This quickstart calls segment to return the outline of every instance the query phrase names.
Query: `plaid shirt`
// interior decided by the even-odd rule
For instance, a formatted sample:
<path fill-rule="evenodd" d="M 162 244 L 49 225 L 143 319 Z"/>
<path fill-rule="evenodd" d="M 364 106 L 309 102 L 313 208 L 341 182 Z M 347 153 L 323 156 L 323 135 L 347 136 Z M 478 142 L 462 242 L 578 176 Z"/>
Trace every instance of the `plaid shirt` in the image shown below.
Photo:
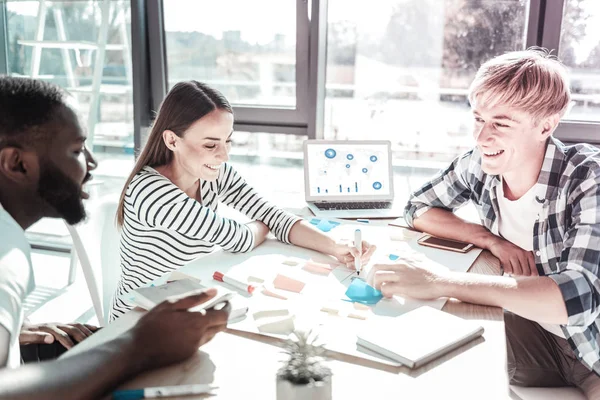
<path fill-rule="evenodd" d="M 551 137 L 548 143 L 541 171 L 536 186 L 536 199 L 541 205 L 541 210 L 534 225 L 532 238 L 536 265 L 539 273 L 554 280 L 562 292 L 568 315 L 568 324 L 560 326 L 575 354 L 589 368 L 600 376 L 600 149 L 584 144 L 566 146 L 558 140 Z M 494 234 L 498 234 L 498 213 L 497 190 L 500 180 L 499 176 L 486 175 L 481 168 L 481 155 L 476 148 L 456 158 L 448 168 L 442 171 L 412 195 L 405 210 L 405 219 L 413 227 L 413 220 L 432 208 L 436 207 L 453 211 L 471 201 L 475 204 L 482 224 Z"/>

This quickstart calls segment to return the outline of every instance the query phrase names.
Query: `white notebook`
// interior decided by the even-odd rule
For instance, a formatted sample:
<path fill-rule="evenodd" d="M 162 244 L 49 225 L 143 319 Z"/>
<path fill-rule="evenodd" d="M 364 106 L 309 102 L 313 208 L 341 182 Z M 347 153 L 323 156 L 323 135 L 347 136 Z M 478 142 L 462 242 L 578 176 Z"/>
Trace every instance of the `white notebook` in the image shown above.
<path fill-rule="evenodd" d="M 134 291 L 132 302 L 141 307 L 148 310 L 159 304 L 170 297 L 181 295 L 207 288 L 198 282 L 190 279 L 180 279 L 162 285 L 139 288 Z M 240 304 L 243 302 L 237 294 L 222 287 L 216 287 L 217 291 L 217 295 L 207 302 L 193 308 L 189 311 L 194 311 L 199 308 L 209 308 L 220 302 L 226 301 L 230 301 L 232 308 L 229 317 L 230 322 L 246 314 L 248 310 L 247 304 Z"/>
<path fill-rule="evenodd" d="M 367 324 L 364 329 L 357 333 L 357 344 L 378 354 L 412 368 L 416 368 L 482 335 L 484 330 L 477 321 L 466 320 L 439 310 L 430 307 L 424 306 L 395 318 L 388 318 Z"/>

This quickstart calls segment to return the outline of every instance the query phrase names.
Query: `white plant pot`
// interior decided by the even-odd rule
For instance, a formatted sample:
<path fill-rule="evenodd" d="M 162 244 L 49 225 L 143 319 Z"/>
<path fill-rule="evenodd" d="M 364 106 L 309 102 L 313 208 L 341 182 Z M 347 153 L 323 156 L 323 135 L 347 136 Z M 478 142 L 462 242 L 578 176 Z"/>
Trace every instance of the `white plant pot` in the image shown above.
<path fill-rule="evenodd" d="M 277 400 L 304 400 L 308 399 L 315 400 L 331 400 L 332 396 L 331 377 L 330 377 L 323 381 L 302 385 L 297 385 L 282 379 L 277 378 Z"/>

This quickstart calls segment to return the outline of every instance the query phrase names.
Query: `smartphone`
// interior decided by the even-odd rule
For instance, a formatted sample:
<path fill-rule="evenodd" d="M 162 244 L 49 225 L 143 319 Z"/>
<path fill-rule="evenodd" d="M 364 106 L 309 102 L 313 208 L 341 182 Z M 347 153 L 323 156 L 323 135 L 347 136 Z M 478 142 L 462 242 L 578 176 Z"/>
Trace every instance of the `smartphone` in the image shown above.
<path fill-rule="evenodd" d="M 189 311 L 202 311 L 202 310 L 206 311 L 214 308 L 218 310 L 222 309 L 224 304 L 228 301 L 232 299 L 234 294 L 233 292 L 222 290 L 224 289 L 217 288 L 217 293 L 214 297 L 207 301 L 201 304 L 189 309 Z"/>
<path fill-rule="evenodd" d="M 430 235 L 426 235 L 418 239 L 417 243 L 421 245 L 426 246 L 452 251 L 463 253 L 469 252 L 468 251 L 475 246 L 471 244 L 448 239 L 444 239 L 440 238 Z"/>

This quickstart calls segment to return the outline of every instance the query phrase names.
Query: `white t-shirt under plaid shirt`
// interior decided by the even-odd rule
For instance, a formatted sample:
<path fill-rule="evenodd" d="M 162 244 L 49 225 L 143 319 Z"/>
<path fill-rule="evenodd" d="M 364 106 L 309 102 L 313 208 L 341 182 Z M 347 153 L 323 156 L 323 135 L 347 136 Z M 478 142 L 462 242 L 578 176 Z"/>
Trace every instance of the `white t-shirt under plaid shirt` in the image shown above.
<path fill-rule="evenodd" d="M 568 323 L 560 328 L 581 362 L 600 375 L 600 153 L 600 149 L 584 144 L 566 146 L 552 136 L 548 141 L 542 168 L 535 188 L 537 201 L 542 205 L 532 231 L 533 250 L 538 272 L 554 280 L 562 293 L 568 315 Z M 499 176 L 485 174 L 481 168 L 481 154 L 476 148 L 456 158 L 448 168 L 442 171 L 412 195 L 405 211 L 405 219 L 412 226 L 413 220 L 430 209 L 436 207 L 453 211 L 471 201 L 475 204 L 482 224 L 494 234 L 498 234 L 498 187 L 500 180 Z"/>
<path fill-rule="evenodd" d="M 121 233 L 120 251 L 121 275 L 113 301 L 110 319 L 113 320 L 130 309 L 132 305 L 120 298 L 132 290 L 146 285 L 163 275 L 176 269 L 204 254 L 213 251 L 215 244 L 220 246 L 227 252 L 246 252 L 254 249 L 254 237 L 249 227 L 230 219 L 221 217 L 217 213 L 220 202 L 232 207 L 253 219 L 265 223 L 278 240 L 289 244 L 289 232 L 299 218 L 280 209 L 259 196 L 229 164 L 223 162 L 217 180 L 201 182 L 201 203 L 191 198 L 169 180 L 151 167 L 146 167 L 133 178 L 126 191 L 124 207 L 124 223 Z"/>

